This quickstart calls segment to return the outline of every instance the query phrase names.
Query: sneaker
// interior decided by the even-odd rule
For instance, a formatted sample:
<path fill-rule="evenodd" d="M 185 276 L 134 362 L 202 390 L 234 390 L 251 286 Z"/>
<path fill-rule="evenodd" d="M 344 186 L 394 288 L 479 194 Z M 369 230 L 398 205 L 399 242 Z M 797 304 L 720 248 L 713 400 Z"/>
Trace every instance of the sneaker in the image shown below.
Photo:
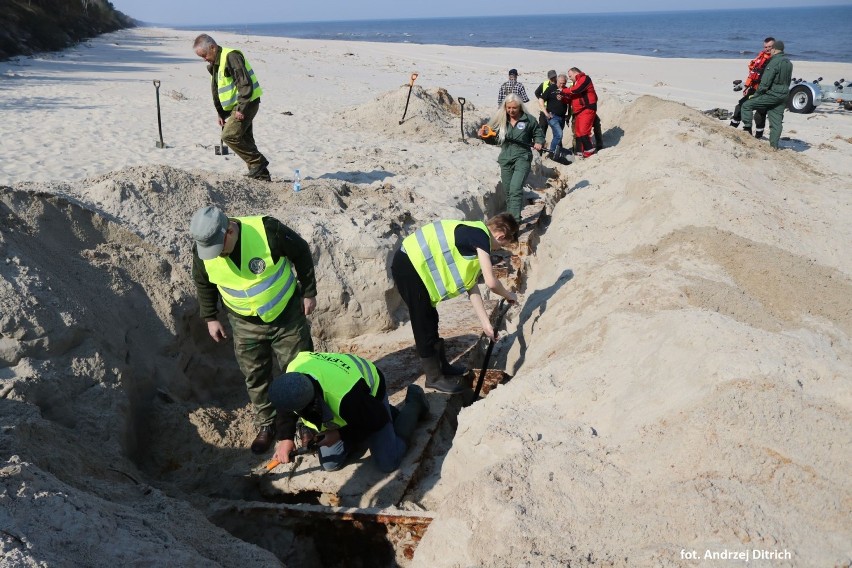
<path fill-rule="evenodd" d="M 593 149 L 592 150 L 584 151 L 582 153 L 583 158 L 588 158 L 595 154 L 597 150 Z"/>
<path fill-rule="evenodd" d="M 756 129 L 754 133 L 754 137 L 757 139 L 762 139 L 764 134 L 764 130 L 762 129 Z"/>
<path fill-rule="evenodd" d="M 731 120 L 730 122 L 730 126 L 735 128 L 739 126 L 740 125 L 740 121 Z"/>

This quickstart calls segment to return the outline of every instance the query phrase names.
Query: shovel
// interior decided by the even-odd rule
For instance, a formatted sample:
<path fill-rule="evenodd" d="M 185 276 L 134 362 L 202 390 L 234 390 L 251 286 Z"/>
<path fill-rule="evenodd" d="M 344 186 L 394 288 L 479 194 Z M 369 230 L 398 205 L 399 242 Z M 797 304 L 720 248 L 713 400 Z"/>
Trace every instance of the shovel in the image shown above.
<path fill-rule="evenodd" d="M 404 111 L 402 117 L 399 122 L 399 126 L 403 124 L 407 111 L 409 104 L 412 89 L 415 81 L 419 74 L 415 72 L 411 74 L 409 85 L 409 89 L 405 106 Z"/>
<path fill-rule="evenodd" d="M 225 143 L 221 141 L 221 136 L 220 138 L 220 144 L 214 145 L 214 149 L 215 155 L 222 155 L 224 156 L 229 154 L 229 148 Z M 223 125 L 222 131 L 224 127 Z"/>
<path fill-rule="evenodd" d="M 467 100 L 463 97 L 458 97 L 458 101 L 460 105 L 460 112 L 461 134 L 461 141 L 466 142 L 465 134 L 464 129 L 464 106 Z"/>
<path fill-rule="evenodd" d="M 476 385 L 474 390 L 473 397 L 470 403 L 471 404 L 478 399 L 481 391 L 485 375 L 488 369 L 488 365 L 495 343 L 492 338 L 489 342 Z M 496 333 L 511 305 L 505 299 L 501 299 L 498 305 L 496 312 L 497 313 L 493 327 Z"/>
<path fill-rule="evenodd" d="M 165 145 L 163 139 L 161 117 L 160 99 L 159 92 L 161 82 L 158 80 L 154 80 L 153 83 L 155 87 L 156 94 L 157 114 L 158 125 L 159 135 L 159 141 L 155 142 L 156 148 L 165 148 Z"/>

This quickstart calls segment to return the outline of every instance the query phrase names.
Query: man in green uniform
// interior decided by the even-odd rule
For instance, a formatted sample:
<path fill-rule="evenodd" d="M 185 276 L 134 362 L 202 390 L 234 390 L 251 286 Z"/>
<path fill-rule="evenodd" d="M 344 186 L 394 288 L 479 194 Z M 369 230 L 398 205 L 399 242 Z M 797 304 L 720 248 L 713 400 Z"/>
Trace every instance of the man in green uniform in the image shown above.
<path fill-rule="evenodd" d="M 784 52 L 784 41 L 776 40 L 771 50 L 772 56 L 766 66 L 755 95 L 742 104 L 742 117 L 743 129 L 751 132 L 752 117 L 755 110 L 766 109 L 770 127 L 770 147 L 778 149 L 782 130 L 783 116 L 792 78 L 793 66 Z"/>
<path fill-rule="evenodd" d="M 253 136 L 253 121 L 259 109 L 260 99 L 263 92 L 252 67 L 239 50 L 218 46 L 213 38 L 206 34 L 201 34 L 194 40 L 194 49 L 196 54 L 208 63 L 208 70 L 213 78 L 211 83 L 214 105 L 218 115 L 219 126 L 223 128 L 221 138 L 249 166 L 248 177 L 269 181 L 268 161 L 258 149 Z"/>
<path fill-rule="evenodd" d="M 229 218 L 216 206 L 205 206 L 196 211 L 190 223 L 190 231 L 194 240 L 192 276 L 197 289 L 201 316 L 206 322 L 209 335 L 217 342 L 227 339 L 225 328 L 217 318 L 219 299 L 224 305 L 234 338 L 234 349 L 239 366 L 244 375 L 249 397 L 253 404 L 259 433 L 250 447 L 254 453 L 265 453 L 274 441 L 276 412 L 268 397 L 268 390 L 273 378 L 273 355 L 277 358 L 280 368 L 284 369 L 299 352 L 314 349 L 306 316 L 316 308 L 316 285 L 313 262 L 309 246 L 300 236 L 277 220 L 267 216 Z"/>

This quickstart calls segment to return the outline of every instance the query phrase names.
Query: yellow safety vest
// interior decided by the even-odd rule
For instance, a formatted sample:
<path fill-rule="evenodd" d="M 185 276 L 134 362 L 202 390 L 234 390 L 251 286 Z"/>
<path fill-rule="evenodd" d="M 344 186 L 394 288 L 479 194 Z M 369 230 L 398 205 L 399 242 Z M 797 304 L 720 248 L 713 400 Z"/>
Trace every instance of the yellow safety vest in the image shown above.
<path fill-rule="evenodd" d="M 411 262 L 427 289 L 433 306 L 439 302 L 459 295 L 471 289 L 475 284 L 481 272 L 481 267 L 477 255 L 469 256 L 462 256 L 455 246 L 454 230 L 459 224 L 482 229 L 491 236 L 484 222 L 440 221 L 422 227 L 403 240 L 403 247 Z"/>
<path fill-rule="evenodd" d="M 221 257 L 203 261 L 210 281 L 216 284 L 224 304 L 236 313 L 243 316 L 259 316 L 263 322 L 271 322 L 280 315 L 293 295 L 297 286 L 292 264 L 287 258 L 282 256 L 275 265 L 272 261 L 272 256 L 261 216 L 236 218 L 241 222 L 240 237 L 240 258 L 241 266 L 237 266 L 229 257 Z"/>
<path fill-rule="evenodd" d="M 379 373 L 374 364 L 368 360 L 355 355 L 347 354 L 308 352 L 301 352 L 288 364 L 286 372 L 298 372 L 308 375 L 317 380 L 322 388 L 325 402 L 333 413 L 332 423 L 325 423 L 319 426 L 302 419 L 306 426 L 318 432 L 331 428 L 337 428 L 347 425 L 346 421 L 340 416 L 340 404 L 343 398 L 355 385 L 361 379 L 365 380 L 370 389 L 372 396 L 376 397 L 379 385 Z"/>
<path fill-rule="evenodd" d="M 219 101 L 223 109 L 227 111 L 232 109 L 237 105 L 239 93 L 233 77 L 225 76 L 226 60 L 228 54 L 233 51 L 240 51 L 230 48 L 221 47 L 220 62 L 216 78 Z M 263 93 L 252 67 L 243 54 L 246 69 L 253 84 L 253 92 L 250 100 L 253 101 L 259 98 Z"/>

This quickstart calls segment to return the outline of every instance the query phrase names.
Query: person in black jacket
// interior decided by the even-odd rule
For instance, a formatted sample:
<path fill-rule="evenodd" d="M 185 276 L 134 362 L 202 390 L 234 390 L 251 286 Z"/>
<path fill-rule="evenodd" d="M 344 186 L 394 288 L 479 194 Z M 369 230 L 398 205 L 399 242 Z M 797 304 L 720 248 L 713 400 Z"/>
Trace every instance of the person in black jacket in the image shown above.
<path fill-rule="evenodd" d="M 367 442 L 375 464 L 382 472 L 390 472 L 398 468 L 409 446 L 418 421 L 428 416 L 429 408 L 422 388 L 415 384 L 409 385 L 404 404 L 399 411 L 389 405 L 386 381 L 382 372 L 371 361 L 352 354 L 304 352 L 291 361 L 285 372 L 273 381 L 269 391 L 270 400 L 277 410 L 276 430 L 278 434 L 274 458 L 283 463 L 289 463 L 299 418 L 307 428 L 301 442 L 306 445 L 313 439 L 319 447 L 319 459 L 324 471 L 334 471 L 340 469 L 353 449 L 363 442 Z"/>
<path fill-rule="evenodd" d="M 548 125 L 552 131 L 552 137 L 549 149 L 552 155 L 556 155 L 557 149 L 562 149 L 563 133 L 569 108 L 567 102 L 563 101 L 560 95 L 562 89 L 566 87 L 568 78 L 566 74 L 561 74 L 556 77 L 556 83 L 548 87 L 542 94 L 542 98 L 545 103 L 545 115 Z"/>

